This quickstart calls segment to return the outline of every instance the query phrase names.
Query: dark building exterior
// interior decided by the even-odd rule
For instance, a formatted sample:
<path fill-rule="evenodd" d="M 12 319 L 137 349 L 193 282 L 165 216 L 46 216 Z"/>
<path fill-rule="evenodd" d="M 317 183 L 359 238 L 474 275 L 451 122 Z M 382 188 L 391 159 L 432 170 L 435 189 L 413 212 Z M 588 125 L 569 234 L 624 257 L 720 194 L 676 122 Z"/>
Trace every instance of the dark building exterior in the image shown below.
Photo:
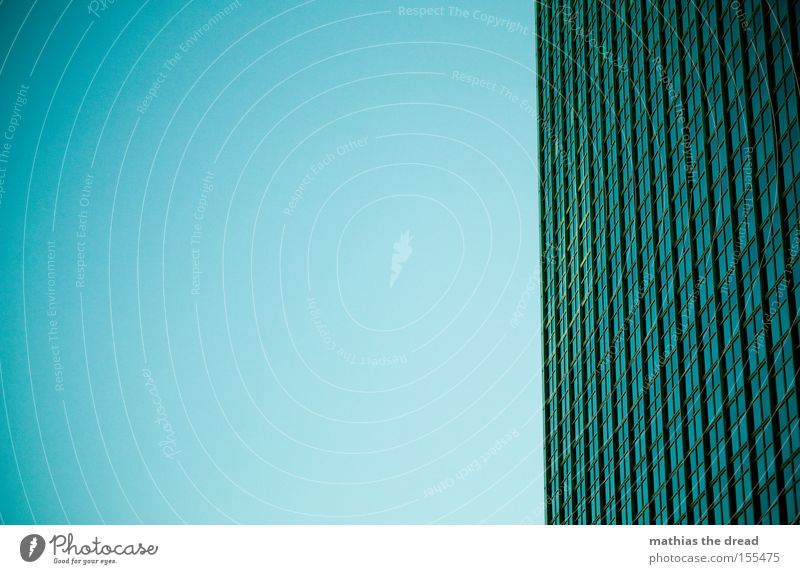
<path fill-rule="evenodd" d="M 632 0 L 609 3 L 573 0 L 537 3 L 536 51 L 539 112 L 541 233 L 543 262 L 544 409 L 547 523 L 556 524 L 595 523 L 649 524 L 796 523 L 800 514 L 800 434 L 798 412 L 800 269 L 800 135 L 797 67 L 800 62 L 800 3 L 781 0 L 730 2 L 720 0 L 655 2 Z"/>

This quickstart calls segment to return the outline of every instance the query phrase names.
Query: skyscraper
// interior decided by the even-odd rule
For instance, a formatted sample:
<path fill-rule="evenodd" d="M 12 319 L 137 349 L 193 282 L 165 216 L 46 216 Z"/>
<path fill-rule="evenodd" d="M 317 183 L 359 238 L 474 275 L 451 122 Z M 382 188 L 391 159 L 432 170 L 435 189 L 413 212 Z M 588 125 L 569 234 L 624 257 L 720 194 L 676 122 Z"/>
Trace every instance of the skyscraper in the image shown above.
<path fill-rule="evenodd" d="M 574 0 L 537 4 L 537 59 L 543 299 L 546 502 L 548 523 L 746 523 L 791 523 L 800 517 L 800 435 L 798 409 L 800 270 L 800 137 L 797 65 L 800 60 L 800 4 L 781 0 L 730 3 L 719 0 L 654 2 L 633 0 L 610 3 Z"/>

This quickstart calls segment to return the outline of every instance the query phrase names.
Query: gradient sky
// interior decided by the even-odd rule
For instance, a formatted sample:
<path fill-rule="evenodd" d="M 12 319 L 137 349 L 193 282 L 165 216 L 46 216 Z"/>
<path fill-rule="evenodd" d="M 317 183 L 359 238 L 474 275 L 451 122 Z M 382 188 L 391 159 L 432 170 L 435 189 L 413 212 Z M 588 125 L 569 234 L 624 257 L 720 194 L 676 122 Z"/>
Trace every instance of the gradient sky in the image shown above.
<path fill-rule="evenodd" d="M 6 523 L 538 523 L 543 521 L 540 325 L 535 136 L 533 2 L 475 0 L 418 9 L 386 1 L 148 2 L 112 4 L 7 0 L 0 5 L 0 130 L 5 130 L 0 167 L 1 300 L 0 369 L 2 398 L 0 519 Z"/>

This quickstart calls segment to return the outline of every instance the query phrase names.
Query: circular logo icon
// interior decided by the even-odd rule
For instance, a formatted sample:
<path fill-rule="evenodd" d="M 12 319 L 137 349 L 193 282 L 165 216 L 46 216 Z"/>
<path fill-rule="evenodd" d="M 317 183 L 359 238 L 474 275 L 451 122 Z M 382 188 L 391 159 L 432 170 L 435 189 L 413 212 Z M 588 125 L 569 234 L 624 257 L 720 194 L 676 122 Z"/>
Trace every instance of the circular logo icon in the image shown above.
<path fill-rule="evenodd" d="M 32 562 L 41 557 L 45 549 L 45 542 L 43 537 L 37 534 L 30 534 L 23 538 L 20 544 L 20 554 L 23 560 L 27 562 Z"/>

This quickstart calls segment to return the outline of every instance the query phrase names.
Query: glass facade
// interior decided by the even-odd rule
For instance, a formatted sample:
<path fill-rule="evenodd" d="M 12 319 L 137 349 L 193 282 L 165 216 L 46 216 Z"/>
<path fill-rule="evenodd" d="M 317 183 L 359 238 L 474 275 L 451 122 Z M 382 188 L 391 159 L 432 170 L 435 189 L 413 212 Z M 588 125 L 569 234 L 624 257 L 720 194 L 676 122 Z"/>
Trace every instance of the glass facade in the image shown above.
<path fill-rule="evenodd" d="M 797 66 L 800 61 L 800 3 L 777 0 L 729 2 L 720 0 L 651 2 L 631 0 L 610 3 L 575 1 L 537 3 L 537 56 L 541 223 L 543 267 L 544 406 L 547 523 L 555 524 L 728 524 L 797 523 L 800 512 L 800 435 L 798 411 L 800 268 L 800 135 Z"/>

